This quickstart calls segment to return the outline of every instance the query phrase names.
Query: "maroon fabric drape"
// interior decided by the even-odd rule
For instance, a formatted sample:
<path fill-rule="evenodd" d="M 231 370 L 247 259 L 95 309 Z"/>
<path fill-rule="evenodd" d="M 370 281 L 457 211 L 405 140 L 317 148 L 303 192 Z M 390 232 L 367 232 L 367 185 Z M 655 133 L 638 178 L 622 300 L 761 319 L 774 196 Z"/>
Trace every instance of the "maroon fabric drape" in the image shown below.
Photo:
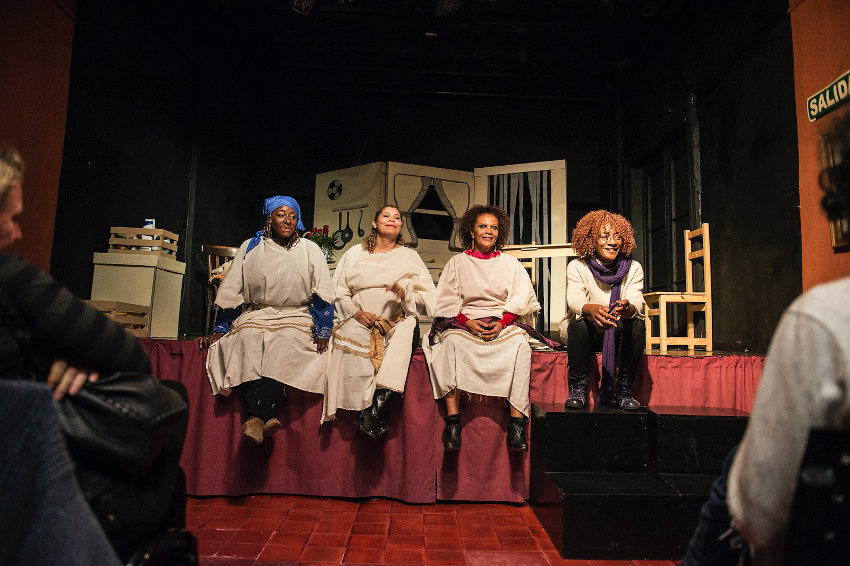
<path fill-rule="evenodd" d="M 435 502 L 434 477 L 435 446 L 429 433 L 436 425 L 437 415 L 429 381 L 416 378 L 409 379 L 402 402 L 393 402 L 389 414 L 394 429 L 384 439 L 376 441 L 358 431 L 354 423 L 355 412 L 340 411 L 336 424 L 320 425 L 322 396 L 287 388 L 287 396 L 277 414 L 284 428 L 260 446 L 242 441 L 241 426 L 245 411 L 237 387 L 229 397 L 212 396 L 205 370 L 205 354 L 194 342 L 145 340 L 155 373 L 162 379 L 175 379 L 187 386 L 190 402 L 189 429 L 181 462 L 186 473 L 189 493 L 196 495 L 239 495 L 249 493 L 281 493 L 349 497 L 385 496 L 415 503 Z"/>
<path fill-rule="evenodd" d="M 765 359 L 761 356 L 743 355 L 681 356 L 651 355 L 643 357 L 640 370 L 633 386 L 633 396 L 645 406 L 669 406 L 731 408 L 750 413 Z M 589 364 L 589 388 L 592 394 L 588 396 L 592 404 L 598 390 L 601 360 L 597 353 L 597 364 Z M 534 388 L 539 358 L 532 357 L 532 385 L 531 400 L 561 402 L 568 394 L 558 395 L 552 400 L 535 397 Z M 558 386 L 563 375 L 565 391 L 568 371 L 566 353 L 557 361 L 554 370 L 559 372 Z"/>
<path fill-rule="evenodd" d="M 230 397 L 212 396 L 205 368 L 205 354 L 193 341 L 143 340 L 158 378 L 178 380 L 186 386 L 190 401 L 189 429 L 181 463 L 187 475 L 188 491 L 194 495 L 241 495 L 249 493 L 281 493 L 341 497 L 389 497 L 413 503 L 428 503 L 440 500 L 523 502 L 528 496 L 529 454 L 509 452 L 506 437 L 508 411 L 504 399 L 463 394 L 462 399 L 462 450 L 446 454 L 442 450 L 444 404 L 434 400 L 424 356 L 417 350 L 410 364 L 406 390 L 401 402 L 393 400 L 389 413 L 392 431 L 378 442 L 356 430 L 353 411 L 339 411 L 337 421 L 320 427 L 322 396 L 287 388 L 287 397 L 278 412 L 284 428 L 260 447 L 242 441 L 241 426 L 245 411 L 237 388 Z M 750 412 L 764 359 L 750 356 L 675 357 L 646 355 L 635 385 L 635 395 L 643 404 L 733 408 Z M 532 353 L 531 402 L 562 403 L 567 396 L 567 353 Z M 599 363 L 590 365 L 592 389 L 598 381 Z"/>

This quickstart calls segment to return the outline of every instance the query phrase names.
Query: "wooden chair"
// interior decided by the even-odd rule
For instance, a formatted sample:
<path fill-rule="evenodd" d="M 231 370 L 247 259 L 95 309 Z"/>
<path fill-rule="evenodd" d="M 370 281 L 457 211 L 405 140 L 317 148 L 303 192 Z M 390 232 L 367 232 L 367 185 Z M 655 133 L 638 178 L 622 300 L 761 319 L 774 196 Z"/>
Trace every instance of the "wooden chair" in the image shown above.
<path fill-rule="evenodd" d="M 517 258 L 522 266 L 524 267 L 529 274 L 532 286 L 536 288 L 537 279 L 536 278 L 536 258 L 528 257 L 524 257 L 518 256 Z M 530 246 L 527 247 L 527 249 L 537 249 L 533 240 Z"/>
<path fill-rule="evenodd" d="M 560 244 L 530 244 L 508 245 L 503 247 L 502 251 L 517 258 L 528 271 L 533 284 L 537 284 L 538 274 L 535 265 L 535 259 L 552 259 L 551 268 L 551 281 L 566 281 L 567 260 L 576 256 L 570 243 Z M 550 335 L 557 336 L 559 323 L 567 313 L 566 284 L 553 284 L 550 289 L 549 305 L 546 307 L 548 311 L 548 326 L 546 330 Z"/>
<path fill-rule="evenodd" d="M 709 225 L 704 222 L 699 229 L 684 231 L 686 286 L 685 292 L 654 292 L 645 294 L 647 322 L 646 335 L 646 348 L 650 349 L 657 344 L 662 352 L 667 351 L 670 345 L 686 345 L 690 351 L 697 346 L 703 346 L 708 353 L 713 349 L 712 325 L 711 279 Z M 676 303 L 685 305 L 686 311 L 687 337 L 668 335 L 667 305 Z M 705 316 L 705 338 L 695 338 L 694 312 L 703 312 Z M 704 289 L 700 291 L 694 291 L 694 263 L 701 263 L 703 267 Z M 652 328 L 653 317 L 659 317 L 659 335 L 653 335 Z M 693 242 L 699 238 L 702 242 L 702 249 L 693 251 Z"/>
<path fill-rule="evenodd" d="M 207 290 L 205 320 L 205 333 L 209 333 L 211 329 L 211 325 L 215 308 L 214 303 L 218 286 L 222 278 L 213 275 L 213 271 L 220 267 L 229 260 L 235 257 L 238 250 L 238 247 L 233 247 L 210 245 L 201 245 L 201 253 L 206 256 L 208 269 L 207 276 Z"/>

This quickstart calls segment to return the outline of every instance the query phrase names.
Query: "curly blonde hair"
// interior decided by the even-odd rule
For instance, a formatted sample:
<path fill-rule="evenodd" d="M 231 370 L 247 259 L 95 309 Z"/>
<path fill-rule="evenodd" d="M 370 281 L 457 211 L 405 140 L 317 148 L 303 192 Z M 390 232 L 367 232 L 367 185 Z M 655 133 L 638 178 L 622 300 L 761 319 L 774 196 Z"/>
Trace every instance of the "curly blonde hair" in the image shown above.
<path fill-rule="evenodd" d="M 473 249 L 473 238 L 471 234 L 480 215 L 487 214 L 493 215 L 497 220 L 499 230 L 494 249 L 501 250 L 504 246 L 510 231 L 510 220 L 506 213 L 500 208 L 495 206 L 475 205 L 466 211 L 460 220 L 458 228 L 461 245 L 464 249 Z"/>
<path fill-rule="evenodd" d="M 363 248 L 369 253 L 374 253 L 377 243 L 377 229 L 372 226 L 371 233 L 365 237 L 362 243 Z M 376 212 L 373 221 L 375 223 L 385 209 L 390 208 L 397 210 L 401 216 L 400 210 L 395 205 L 385 205 Z M 396 244 L 400 246 L 405 246 L 406 243 L 400 232 L 396 239 Z M 403 215 L 402 217 L 402 227 L 404 222 Z"/>
<path fill-rule="evenodd" d="M 579 258 L 584 258 L 594 254 L 595 246 L 603 228 L 610 225 L 611 231 L 619 235 L 622 240 L 620 252 L 625 257 L 630 257 L 636 246 L 633 229 L 629 221 L 622 216 L 605 210 L 596 210 L 587 214 L 579 220 L 573 232 L 572 239 L 572 247 Z"/>

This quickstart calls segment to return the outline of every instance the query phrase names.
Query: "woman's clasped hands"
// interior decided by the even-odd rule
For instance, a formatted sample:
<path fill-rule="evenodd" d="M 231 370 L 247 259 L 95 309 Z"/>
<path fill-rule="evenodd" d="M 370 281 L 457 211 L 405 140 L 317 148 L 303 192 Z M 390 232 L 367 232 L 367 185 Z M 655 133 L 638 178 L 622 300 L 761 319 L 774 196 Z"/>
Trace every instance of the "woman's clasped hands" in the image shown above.
<path fill-rule="evenodd" d="M 634 316 L 635 312 L 634 306 L 626 300 L 622 299 L 615 302 L 609 307 L 604 305 L 588 303 L 582 307 L 582 315 L 589 318 L 598 328 L 603 329 L 615 327 L 618 320 L 622 317 L 629 317 Z"/>
<path fill-rule="evenodd" d="M 498 321 L 488 323 L 478 320 L 470 319 L 465 324 L 471 333 L 486 341 L 490 341 L 498 337 L 504 326 Z"/>

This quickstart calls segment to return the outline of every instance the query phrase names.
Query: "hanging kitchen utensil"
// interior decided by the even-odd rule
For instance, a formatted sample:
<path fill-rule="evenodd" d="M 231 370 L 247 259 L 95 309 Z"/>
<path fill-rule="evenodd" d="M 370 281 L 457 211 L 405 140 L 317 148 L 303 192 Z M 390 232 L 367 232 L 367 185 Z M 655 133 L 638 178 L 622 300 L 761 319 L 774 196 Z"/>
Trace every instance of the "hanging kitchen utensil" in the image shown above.
<path fill-rule="evenodd" d="M 353 231 L 350 226 L 350 210 L 346 210 L 346 226 L 342 234 L 342 241 L 346 244 L 352 240 L 353 236 Z"/>
<path fill-rule="evenodd" d="M 332 234 L 333 242 L 333 248 L 336 250 L 340 250 L 345 247 L 346 242 L 343 239 L 343 231 L 341 222 L 342 222 L 341 218 L 342 214 L 339 210 L 339 229 Z"/>
<path fill-rule="evenodd" d="M 358 236 L 362 238 L 363 237 L 365 233 L 361 226 L 362 222 L 363 214 L 363 210 L 361 207 L 360 212 L 360 218 L 358 222 Z"/>

